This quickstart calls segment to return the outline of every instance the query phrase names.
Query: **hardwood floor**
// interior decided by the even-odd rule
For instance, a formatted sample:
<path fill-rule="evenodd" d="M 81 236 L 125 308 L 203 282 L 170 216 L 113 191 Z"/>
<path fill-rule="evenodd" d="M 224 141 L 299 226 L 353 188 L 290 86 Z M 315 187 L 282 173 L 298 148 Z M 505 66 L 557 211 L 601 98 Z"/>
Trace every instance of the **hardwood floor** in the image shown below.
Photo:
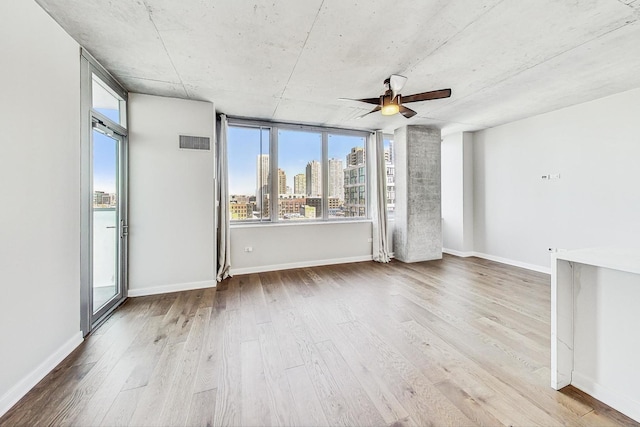
<path fill-rule="evenodd" d="M 413 264 L 368 262 L 237 276 L 220 284 L 218 288 L 131 299 L 0 420 L 2 426 L 228 425 L 247 426 L 286 425 L 320 426 L 325 425 L 464 426 L 469 425 L 574 425 L 578 426 L 631 425 L 639 424 L 571 387 L 558 392 L 550 388 L 550 291 L 549 276 L 480 259 L 445 256 L 444 260 Z"/>

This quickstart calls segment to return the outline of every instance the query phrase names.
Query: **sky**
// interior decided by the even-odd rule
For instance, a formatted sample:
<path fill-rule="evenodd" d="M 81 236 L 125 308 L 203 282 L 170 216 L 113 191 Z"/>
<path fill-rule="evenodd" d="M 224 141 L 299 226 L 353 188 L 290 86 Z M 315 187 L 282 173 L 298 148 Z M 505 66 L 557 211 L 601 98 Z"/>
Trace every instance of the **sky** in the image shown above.
<path fill-rule="evenodd" d="M 93 132 L 93 185 L 94 191 L 102 191 L 106 193 L 116 193 L 116 173 L 117 141 L 95 130 Z M 98 109 L 98 111 L 118 123 L 119 121 L 119 110 L 105 109 Z"/>
<path fill-rule="evenodd" d="M 94 191 L 102 191 L 106 193 L 116 193 L 116 155 L 117 157 L 116 145 L 117 141 L 95 130 L 93 132 L 93 155 L 94 159 L 93 168 L 93 185 Z"/>
<path fill-rule="evenodd" d="M 252 128 L 229 126 L 228 137 L 228 147 L 229 195 L 255 195 L 256 183 L 256 162 L 258 154 L 269 154 L 269 129 L 264 129 Z M 294 188 L 294 176 L 301 173 L 305 173 L 307 163 L 313 160 L 322 162 L 322 153 L 321 134 L 317 132 L 312 132 L 292 130 L 279 130 L 278 139 L 278 167 L 286 172 L 287 186 Z M 328 142 L 328 157 L 345 161 L 346 154 L 350 152 L 353 147 L 364 147 L 365 141 L 363 137 L 330 134 Z"/>

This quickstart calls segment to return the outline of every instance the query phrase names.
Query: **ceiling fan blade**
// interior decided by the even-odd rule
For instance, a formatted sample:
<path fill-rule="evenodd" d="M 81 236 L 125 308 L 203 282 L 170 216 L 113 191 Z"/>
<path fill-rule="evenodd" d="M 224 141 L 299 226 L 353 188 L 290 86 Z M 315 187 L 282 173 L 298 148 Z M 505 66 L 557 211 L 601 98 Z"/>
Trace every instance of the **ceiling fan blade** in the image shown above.
<path fill-rule="evenodd" d="M 403 103 L 423 101 L 436 99 L 447 98 L 451 96 L 451 89 L 443 89 L 421 93 L 406 96 L 402 96 L 402 101 Z"/>
<path fill-rule="evenodd" d="M 393 98 L 397 95 L 404 86 L 408 78 L 403 76 L 394 74 L 390 76 L 389 81 L 389 87 L 392 91 L 393 95 L 392 99 Z"/>
<path fill-rule="evenodd" d="M 372 104 L 380 104 L 380 97 L 376 97 L 377 98 L 352 99 L 348 98 L 339 98 L 339 100 L 357 101 Z"/>
<path fill-rule="evenodd" d="M 418 113 L 417 112 L 401 105 L 399 107 L 399 112 L 407 119 L 412 117 L 416 115 Z"/>
<path fill-rule="evenodd" d="M 378 105 L 372 110 L 362 115 L 355 118 L 356 119 L 360 119 L 370 114 L 381 110 L 381 107 Z"/>

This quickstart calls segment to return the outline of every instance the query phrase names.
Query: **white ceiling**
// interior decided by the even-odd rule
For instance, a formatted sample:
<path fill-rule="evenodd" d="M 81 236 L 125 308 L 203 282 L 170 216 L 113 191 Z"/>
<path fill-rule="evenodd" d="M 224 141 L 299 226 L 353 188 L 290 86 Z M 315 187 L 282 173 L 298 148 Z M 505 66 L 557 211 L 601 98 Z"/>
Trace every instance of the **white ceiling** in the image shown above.
<path fill-rule="evenodd" d="M 391 130 L 406 124 L 426 124 L 442 128 L 444 133 L 466 130 L 478 130 L 634 88 L 640 87 L 640 0 L 276 0 L 270 1 L 214 0 L 37 0 L 70 35 L 89 50 L 130 92 L 212 101 L 218 111 L 237 116 L 354 128 Z M 383 91 L 382 81 L 392 73 L 409 77 L 403 95 L 451 87 L 452 98 L 407 104 L 419 114 L 408 120 L 399 115 L 386 117 L 377 112 L 357 121 L 356 117 L 372 109 L 370 105 L 337 99 L 375 97 Z"/>

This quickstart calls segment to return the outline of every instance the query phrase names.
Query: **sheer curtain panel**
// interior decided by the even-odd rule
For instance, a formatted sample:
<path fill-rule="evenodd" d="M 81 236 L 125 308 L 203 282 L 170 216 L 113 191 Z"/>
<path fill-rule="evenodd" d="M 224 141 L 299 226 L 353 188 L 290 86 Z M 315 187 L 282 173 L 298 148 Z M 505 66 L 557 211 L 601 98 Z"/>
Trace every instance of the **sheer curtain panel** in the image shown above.
<path fill-rule="evenodd" d="M 375 147 L 374 152 L 375 166 L 374 171 L 375 183 L 373 190 L 374 196 L 372 202 L 372 217 L 373 221 L 372 228 L 373 250 L 373 260 L 377 262 L 388 263 L 390 260 L 387 237 L 387 225 L 388 221 L 387 206 L 387 182 L 386 167 L 384 153 L 383 132 L 377 131 L 370 136 L 373 140 L 371 146 Z"/>
<path fill-rule="evenodd" d="M 217 209 L 218 219 L 218 237 L 217 246 L 218 260 L 217 281 L 221 281 L 231 276 L 230 271 L 230 229 L 229 216 L 228 175 L 227 152 L 227 131 L 228 125 L 226 115 L 221 114 L 218 128 L 217 149 L 217 181 L 218 205 Z"/>

